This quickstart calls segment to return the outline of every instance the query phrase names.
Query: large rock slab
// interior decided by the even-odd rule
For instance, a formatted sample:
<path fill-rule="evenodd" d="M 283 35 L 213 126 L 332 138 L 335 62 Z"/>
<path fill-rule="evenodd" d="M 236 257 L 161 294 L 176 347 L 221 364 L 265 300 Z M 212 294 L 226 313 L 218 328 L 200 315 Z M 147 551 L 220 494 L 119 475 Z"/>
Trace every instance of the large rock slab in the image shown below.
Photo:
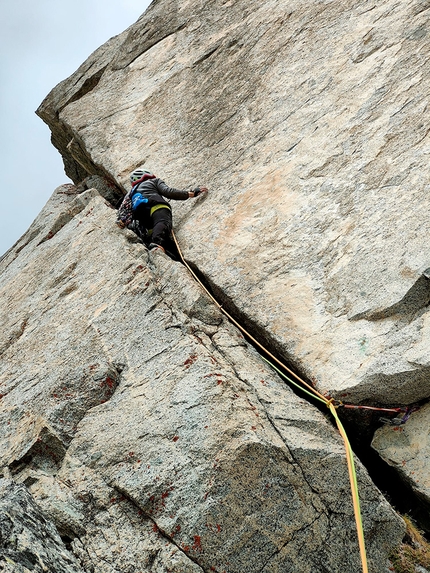
<path fill-rule="evenodd" d="M 388 464 L 396 468 L 402 477 L 426 504 L 430 509 L 430 474 L 429 470 L 430 452 L 430 403 L 417 411 L 412 413 L 410 418 L 406 424 L 400 427 L 384 426 L 377 431 L 373 440 L 372 446 Z"/>
<path fill-rule="evenodd" d="M 74 242 L 71 235 L 69 245 L 56 237 L 71 220 L 74 226 L 82 225 L 81 219 L 74 218 L 91 200 L 97 193 L 96 189 L 76 196 L 70 194 L 70 188 L 62 186 L 56 190 L 53 198 L 18 244 L 5 255 L 1 264 L 1 276 L 0 297 L 2 309 L 3 327 L 0 336 L 0 367 L 1 423 L 4 430 L 0 447 L 0 466 L 16 462 L 27 454 L 26 448 L 41 440 L 39 434 L 47 424 L 46 440 L 51 441 L 53 450 L 57 450 L 58 438 L 67 446 L 73 436 L 77 425 L 88 409 L 109 399 L 116 387 L 121 372 L 100 350 L 100 338 L 84 319 L 86 302 L 96 295 L 99 282 L 107 280 L 110 275 L 110 260 L 105 256 L 104 245 L 99 241 L 95 246 L 90 239 L 87 246 L 100 254 L 101 268 L 90 271 L 91 281 L 80 282 L 78 267 L 86 265 L 85 259 L 80 257 L 78 251 L 72 256 Z M 82 305 L 71 305 L 71 299 L 82 296 Z M 92 210 L 85 210 L 85 217 L 91 217 Z"/>
<path fill-rule="evenodd" d="M 130 170 L 144 163 L 174 186 L 203 182 L 212 189 L 206 201 L 178 206 L 175 220 L 186 255 L 267 340 L 317 384 L 318 388 L 346 401 L 397 404 L 412 403 L 430 396 L 428 336 L 430 281 L 421 275 L 430 264 L 426 241 L 430 230 L 428 180 L 429 70 L 428 5 L 421 0 L 400 3 L 395 0 L 357 2 L 242 0 L 207 4 L 157 1 L 119 40 L 104 46 L 97 86 L 83 95 L 79 87 L 93 76 L 86 63 L 80 70 L 79 85 L 74 77 L 62 83 L 45 100 L 37 112 L 50 126 L 56 139 L 69 136 L 68 145 L 59 145 L 71 175 L 70 163 L 84 166 L 88 173 L 106 173 L 124 187 Z"/>
<path fill-rule="evenodd" d="M 94 189 L 77 195 L 71 186 L 59 188 L 25 237 L 0 262 L 2 315 L 9 317 L 4 327 L 0 368 L 0 462 L 4 474 L 26 485 L 46 517 L 51 519 L 85 569 L 99 573 L 143 571 L 149 573 L 196 573 L 200 571 L 273 573 L 283 571 L 350 573 L 361 568 L 344 449 L 338 434 L 322 413 L 292 393 L 228 322 L 182 266 L 161 254 L 149 254 L 132 233 L 116 228 L 114 211 Z M 365 469 L 356 461 L 371 571 L 385 573 L 389 554 L 400 544 L 404 529 L 402 523 L 372 483 Z"/>

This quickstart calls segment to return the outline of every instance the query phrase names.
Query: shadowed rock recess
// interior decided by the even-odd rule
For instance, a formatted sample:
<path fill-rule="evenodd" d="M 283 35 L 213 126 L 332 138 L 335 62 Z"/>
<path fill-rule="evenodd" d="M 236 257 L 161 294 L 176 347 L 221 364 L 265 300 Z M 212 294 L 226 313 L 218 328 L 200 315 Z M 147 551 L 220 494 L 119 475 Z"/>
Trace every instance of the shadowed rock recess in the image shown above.
<path fill-rule="evenodd" d="M 356 573 L 361 567 L 343 442 L 324 414 L 288 388 L 226 319 L 180 264 L 159 253 L 149 254 L 132 232 L 115 226 L 115 210 L 131 169 L 145 165 L 176 188 L 204 184 L 211 189 L 207 197 L 174 205 L 174 225 L 185 256 L 220 296 L 272 349 L 311 380 L 320 391 L 349 403 L 394 406 L 419 405 L 404 426 L 379 428 L 372 445 L 428 507 L 429 496 L 430 280 L 422 274 L 430 265 L 427 243 L 430 230 L 429 157 L 429 3 L 425 1 L 341 1 L 217 0 L 206 2 L 156 0 L 133 26 L 101 47 L 72 75 L 49 94 L 36 113 L 51 127 L 52 141 L 63 156 L 66 172 L 75 184 L 59 186 L 27 232 L 0 260 L 0 303 L 3 325 L 0 336 L 0 468 L 3 475 L 0 514 L 0 571 L 82 571 L 94 573 Z M 391 555 L 401 544 L 405 525 L 356 461 L 370 573 L 388 573 Z M 27 517 L 9 508 L 24 504 L 32 509 Z"/>

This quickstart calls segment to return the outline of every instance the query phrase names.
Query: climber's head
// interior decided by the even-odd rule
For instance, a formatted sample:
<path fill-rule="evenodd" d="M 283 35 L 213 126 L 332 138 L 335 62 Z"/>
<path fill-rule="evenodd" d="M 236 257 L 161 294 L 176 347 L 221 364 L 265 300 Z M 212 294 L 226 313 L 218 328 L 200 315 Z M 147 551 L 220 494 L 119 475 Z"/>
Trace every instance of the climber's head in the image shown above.
<path fill-rule="evenodd" d="M 154 178 L 154 176 L 149 170 L 143 169 L 137 169 L 132 172 L 130 176 L 130 180 L 132 184 L 140 180 L 146 176 L 148 177 L 146 178 Z"/>

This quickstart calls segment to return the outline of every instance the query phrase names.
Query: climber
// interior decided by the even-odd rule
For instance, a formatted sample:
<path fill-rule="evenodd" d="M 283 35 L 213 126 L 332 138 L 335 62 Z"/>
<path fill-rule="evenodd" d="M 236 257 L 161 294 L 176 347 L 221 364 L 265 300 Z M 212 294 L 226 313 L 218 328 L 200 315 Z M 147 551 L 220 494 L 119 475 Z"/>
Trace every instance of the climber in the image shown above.
<path fill-rule="evenodd" d="M 163 181 L 146 169 L 136 169 L 130 174 L 131 189 L 124 198 L 118 211 L 117 223 L 121 228 L 131 226 L 134 220 L 138 225 L 138 235 L 150 239 L 149 250 L 160 249 L 165 252 L 164 247 L 170 236 L 172 228 L 172 214 L 170 204 L 163 198 L 178 200 L 186 200 L 192 197 L 196 197 L 203 193 L 207 193 L 208 189 L 204 187 L 198 187 L 191 191 L 183 191 L 168 187 Z"/>

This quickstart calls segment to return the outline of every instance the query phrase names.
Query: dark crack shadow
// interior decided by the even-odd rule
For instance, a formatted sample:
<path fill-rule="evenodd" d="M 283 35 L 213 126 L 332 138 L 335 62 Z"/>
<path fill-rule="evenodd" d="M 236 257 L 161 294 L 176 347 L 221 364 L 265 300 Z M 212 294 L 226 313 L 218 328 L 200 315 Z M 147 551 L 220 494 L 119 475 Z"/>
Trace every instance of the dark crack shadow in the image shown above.
<path fill-rule="evenodd" d="M 201 568 L 202 572 L 206 572 L 201 563 L 192 555 L 182 547 L 180 543 L 176 542 L 173 535 L 169 534 L 164 530 L 158 526 L 153 516 L 150 515 L 146 509 L 139 504 L 139 502 L 134 499 L 129 492 L 122 488 L 117 485 L 110 484 L 110 486 L 120 493 L 123 498 L 127 500 L 133 507 L 137 508 L 140 513 L 149 521 L 153 523 L 153 530 L 159 534 L 163 538 L 174 546 L 182 553 L 192 562 Z"/>
<path fill-rule="evenodd" d="M 101 78 L 105 71 L 107 66 L 105 66 L 99 70 L 94 74 L 90 77 L 86 78 L 82 85 L 76 93 L 60 107 L 58 109 L 57 113 L 59 114 L 66 107 L 70 104 L 77 101 L 93 90 L 99 83 Z"/>
<path fill-rule="evenodd" d="M 355 321 L 364 319 L 370 321 L 377 321 L 389 318 L 396 318 L 405 320 L 410 322 L 424 309 L 430 305 L 430 279 L 423 275 L 419 278 L 400 301 L 384 309 L 373 311 L 368 311 L 354 315 L 348 320 Z"/>

